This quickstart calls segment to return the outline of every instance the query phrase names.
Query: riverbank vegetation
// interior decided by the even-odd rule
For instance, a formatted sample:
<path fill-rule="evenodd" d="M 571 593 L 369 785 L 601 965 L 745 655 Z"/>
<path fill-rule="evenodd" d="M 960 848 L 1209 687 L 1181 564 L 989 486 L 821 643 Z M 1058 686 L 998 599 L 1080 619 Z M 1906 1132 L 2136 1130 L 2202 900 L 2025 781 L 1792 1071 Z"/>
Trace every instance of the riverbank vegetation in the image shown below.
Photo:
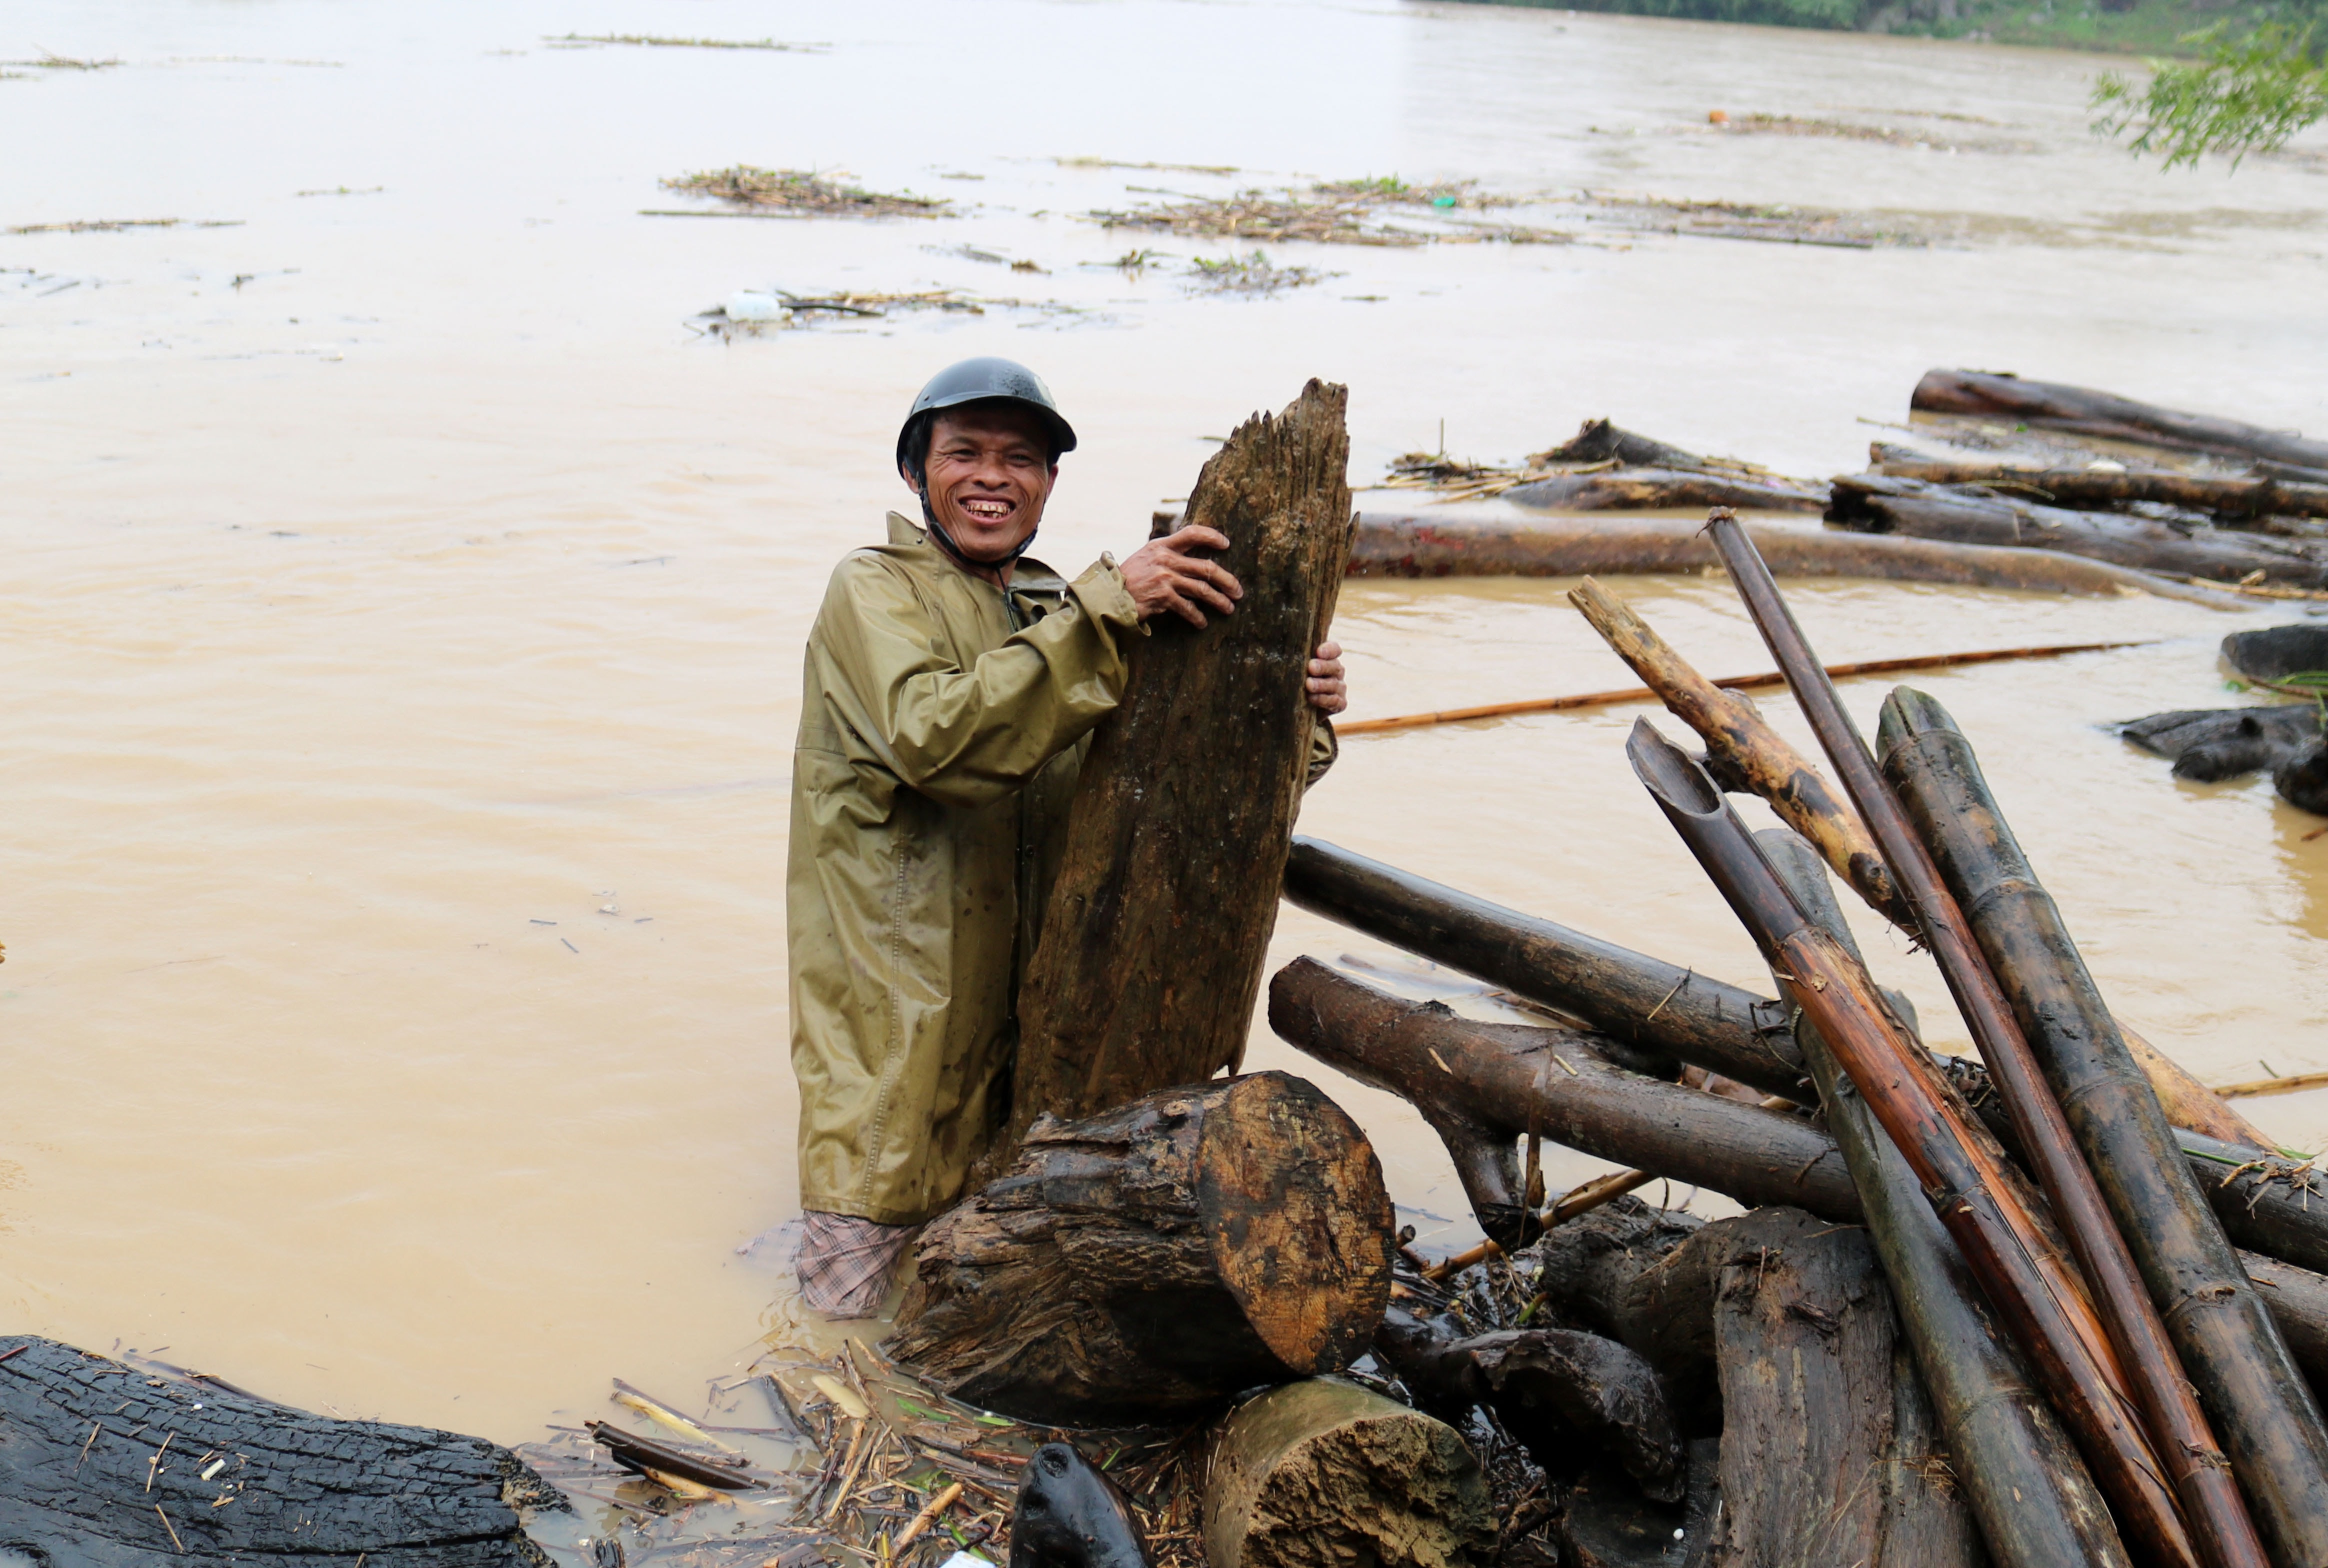
<path fill-rule="evenodd" d="M 2220 26 L 2225 37 L 2243 38 L 2282 20 L 2284 7 L 2268 0 L 1472 0 L 1479 3 L 1897 34 L 2197 59 L 2206 51 L 2209 41 L 2192 37 L 2196 32 Z"/>

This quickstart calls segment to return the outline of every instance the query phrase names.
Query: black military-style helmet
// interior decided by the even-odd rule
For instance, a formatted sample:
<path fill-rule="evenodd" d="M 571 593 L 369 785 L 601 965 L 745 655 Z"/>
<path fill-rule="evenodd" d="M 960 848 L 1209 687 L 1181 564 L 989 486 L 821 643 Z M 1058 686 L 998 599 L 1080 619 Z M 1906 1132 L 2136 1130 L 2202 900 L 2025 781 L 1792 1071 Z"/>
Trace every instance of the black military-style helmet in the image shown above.
<path fill-rule="evenodd" d="M 934 376 L 917 396 L 900 431 L 897 443 L 897 465 L 909 472 L 918 472 L 928 453 L 926 430 L 938 411 L 974 402 L 1006 400 L 1036 409 L 1050 427 L 1054 456 L 1074 450 L 1078 443 L 1073 428 L 1060 414 L 1047 387 L 1034 372 L 1017 362 L 998 357 L 982 357 L 958 362 Z"/>

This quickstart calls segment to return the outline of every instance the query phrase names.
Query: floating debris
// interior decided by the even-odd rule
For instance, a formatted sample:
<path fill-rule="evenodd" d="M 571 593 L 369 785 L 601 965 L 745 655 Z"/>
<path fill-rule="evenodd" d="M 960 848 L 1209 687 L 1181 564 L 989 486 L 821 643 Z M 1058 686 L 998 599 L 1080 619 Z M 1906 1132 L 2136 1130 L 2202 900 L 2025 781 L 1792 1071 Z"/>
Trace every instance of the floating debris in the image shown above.
<path fill-rule="evenodd" d="M 555 47 L 573 47 L 616 45 L 673 48 L 756 51 L 812 53 L 828 52 L 832 46 L 828 42 L 801 42 L 773 40 L 737 41 L 635 34 L 586 35 L 570 33 L 561 36 L 545 36 L 544 42 Z"/>
<path fill-rule="evenodd" d="M 1697 201 L 1586 191 L 1579 196 L 1588 219 L 1638 231 L 1861 249 L 1928 246 L 1929 238 L 1911 219 L 1898 214 L 1838 212 L 1816 209 L 1709 201 Z"/>
<path fill-rule="evenodd" d="M 1123 169 L 1149 172 L 1187 173 L 1219 176 L 1234 175 L 1242 172 L 1237 166 L 1210 165 L 1148 162 L 1124 162 L 1087 157 L 1057 157 L 1053 161 L 1057 166 L 1068 168 Z"/>
<path fill-rule="evenodd" d="M 87 71 L 119 67 L 124 61 L 116 58 L 80 60 L 45 52 L 40 59 L 0 61 L 0 67 L 47 70 L 69 70 Z"/>
<path fill-rule="evenodd" d="M 738 165 L 723 170 L 699 172 L 661 181 L 662 189 L 714 199 L 751 215 L 939 216 L 952 215 L 953 203 L 945 199 L 922 197 L 907 192 L 878 192 L 844 182 L 852 177 L 842 172 L 823 173 Z M 709 215 L 690 212 L 653 211 L 644 215 Z"/>
<path fill-rule="evenodd" d="M 1944 142 L 1930 132 L 1905 131 L 1889 126 L 1768 113 L 1751 113 L 1739 117 L 1708 117 L 1713 130 L 1727 135 L 1756 134 L 1836 138 L 1875 142 L 1898 147 L 1947 153 L 2029 153 L 2040 150 L 2035 143 L 1992 139 Z"/>
<path fill-rule="evenodd" d="M 1257 296 L 1318 283 L 1329 275 L 1303 266 L 1281 266 L 1272 263 L 1263 252 L 1258 249 L 1244 257 L 1231 256 L 1219 258 L 1193 257 L 1187 275 L 1191 291 Z"/>
<path fill-rule="evenodd" d="M 202 229 L 214 229 L 243 226 L 246 220 L 189 220 L 170 218 L 156 219 L 128 219 L 83 220 L 10 227 L 4 231 L 12 236 L 53 233 L 108 232 L 135 229 L 165 229 L 182 227 Z"/>
<path fill-rule="evenodd" d="M 295 192 L 296 197 L 304 198 L 328 196 L 356 196 L 384 193 L 386 188 L 382 186 L 365 188 L 352 188 L 343 185 L 333 188 L 306 190 Z"/>
<path fill-rule="evenodd" d="M 844 292 L 806 296 L 780 289 L 739 291 L 724 303 L 690 319 L 691 329 L 723 339 L 810 326 L 822 320 L 883 317 L 896 310 L 933 310 L 982 315 L 989 306 L 1018 307 L 1028 302 L 975 297 L 958 290 L 943 289 L 903 293 Z"/>
<path fill-rule="evenodd" d="M 1223 198 L 1192 197 L 1165 191 L 1150 193 L 1182 197 L 1176 204 L 1093 210 L 1086 217 L 1106 228 L 1145 229 L 1186 235 L 1264 240 L 1413 247 L 1450 238 L 1483 238 L 1479 232 L 1455 234 L 1397 226 L 1384 220 L 1385 210 L 1444 212 L 1514 205 L 1514 199 L 1483 194 L 1469 181 L 1413 185 L 1392 176 L 1316 183 L 1304 190 L 1248 189 Z M 1513 238 L 1509 232 L 1497 232 L 1493 238 Z"/>

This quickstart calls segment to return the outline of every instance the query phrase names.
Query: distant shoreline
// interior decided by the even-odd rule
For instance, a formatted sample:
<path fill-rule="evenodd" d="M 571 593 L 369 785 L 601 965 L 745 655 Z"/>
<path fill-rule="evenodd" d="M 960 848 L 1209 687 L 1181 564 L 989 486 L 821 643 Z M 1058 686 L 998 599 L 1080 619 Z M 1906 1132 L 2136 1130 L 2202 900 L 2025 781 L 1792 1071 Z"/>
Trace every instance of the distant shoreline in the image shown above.
<path fill-rule="evenodd" d="M 2222 5 L 2192 5 L 2189 0 L 2146 0 L 2120 10 L 2092 4 L 2033 4 L 2029 0 L 1458 0 L 1463 3 L 1660 17 L 2080 50 L 2107 53 L 2188 58 L 2194 51 L 2181 40 L 2198 30 L 2228 19 L 2236 32 L 2261 15 L 2262 8 L 2242 0 Z"/>

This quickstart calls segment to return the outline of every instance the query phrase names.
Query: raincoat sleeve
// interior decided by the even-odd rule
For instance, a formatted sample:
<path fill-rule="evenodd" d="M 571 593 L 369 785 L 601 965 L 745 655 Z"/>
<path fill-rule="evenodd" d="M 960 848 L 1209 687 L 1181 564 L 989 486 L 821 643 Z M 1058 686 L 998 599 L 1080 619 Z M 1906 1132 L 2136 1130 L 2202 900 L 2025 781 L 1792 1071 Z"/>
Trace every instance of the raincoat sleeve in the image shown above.
<path fill-rule="evenodd" d="M 939 650 L 938 619 L 913 582 L 869 553 L 850 557 L 835 574 L 821 618 L 833 664 L 847 690 L 844 712 L 861 738 L 899 780 L 935 801 L 961 807 L 982 806 L 1018 790 L 1050 761 L 1087 733 L 1118 705 L 1127 680 L 1127 639 L 1141 630 L 1136 607 L 1113 562 L 1103 560 L 1074 582 L 1062 606 L 964 667 Z"/>

